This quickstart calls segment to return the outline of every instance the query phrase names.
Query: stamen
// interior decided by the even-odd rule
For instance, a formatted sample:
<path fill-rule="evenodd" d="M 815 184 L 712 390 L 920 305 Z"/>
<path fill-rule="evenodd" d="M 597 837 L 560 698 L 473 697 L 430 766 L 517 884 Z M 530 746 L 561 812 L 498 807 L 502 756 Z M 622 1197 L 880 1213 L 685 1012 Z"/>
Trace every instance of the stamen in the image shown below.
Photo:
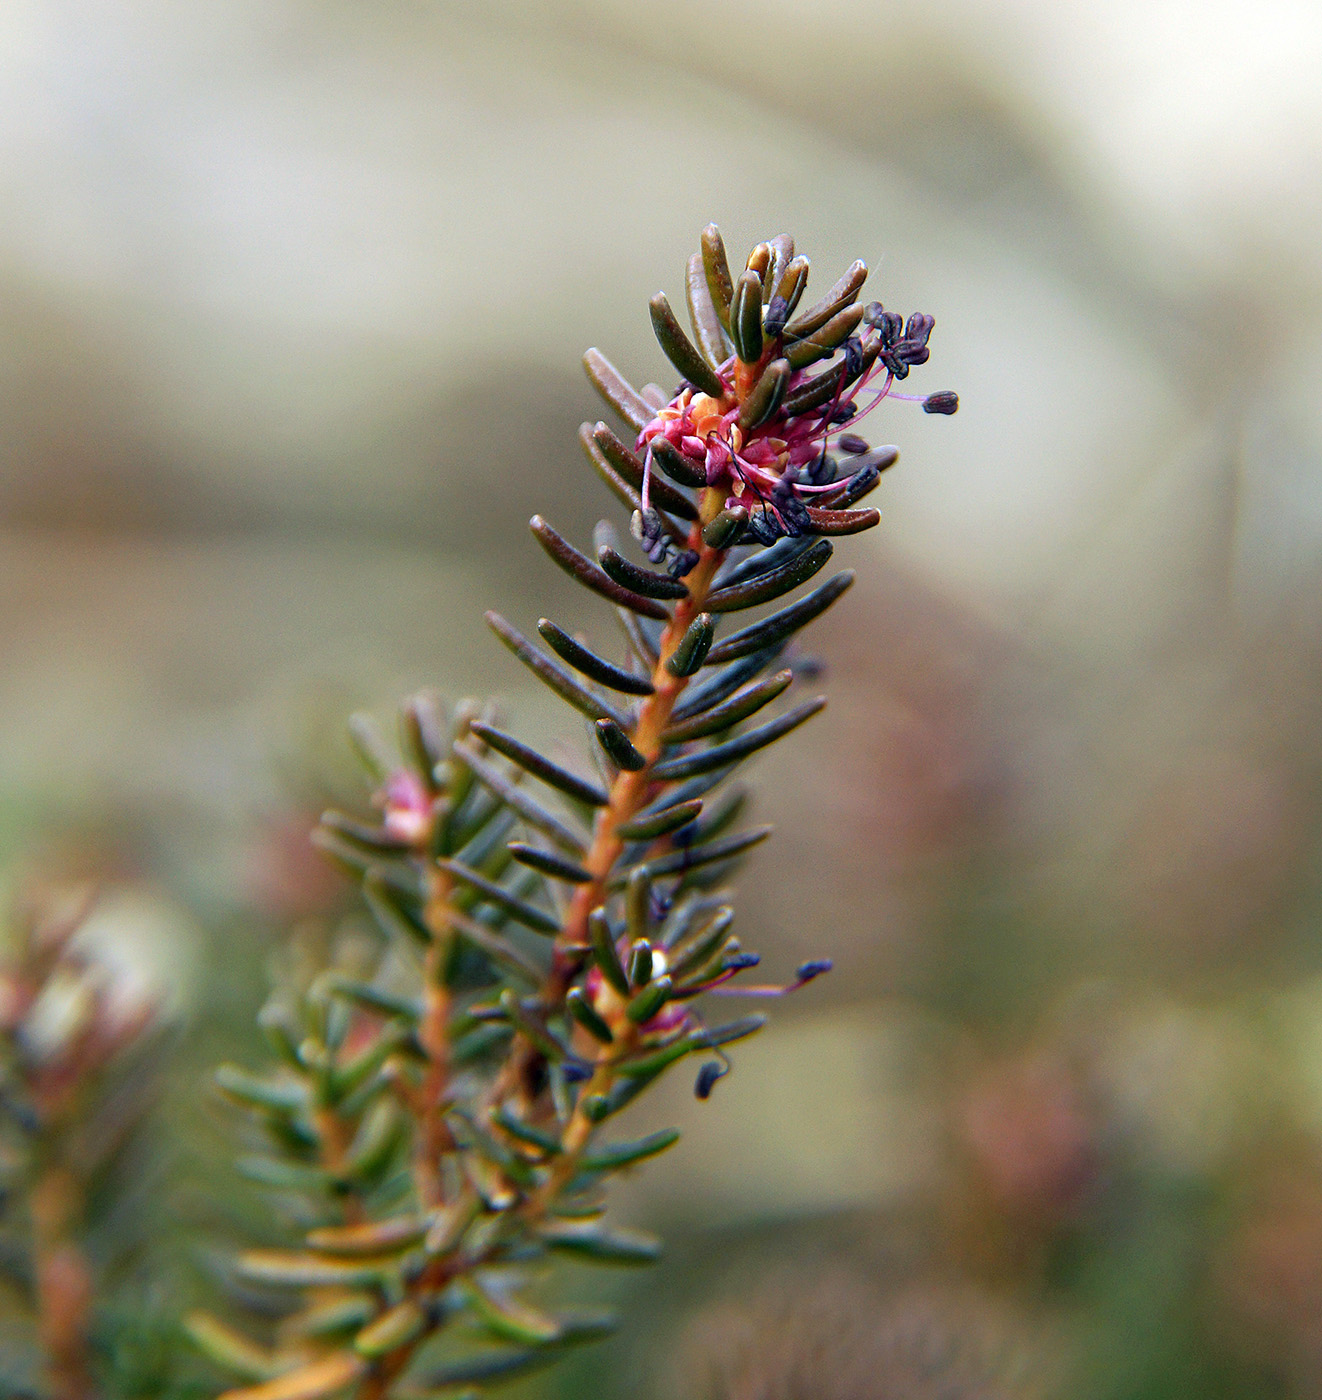
<path fill-rule="evenodd" d="M 720 985 L 734 970 L 724 974 L 706 989 L 717 995 L 727 996 L 772 997 L 787 995 L 801 988 L 833 968 L 831 959 L 817 959 L 801 964 L 792 983 L 782 986 L 769 985 L 733 986 L 728 987 Z"/>

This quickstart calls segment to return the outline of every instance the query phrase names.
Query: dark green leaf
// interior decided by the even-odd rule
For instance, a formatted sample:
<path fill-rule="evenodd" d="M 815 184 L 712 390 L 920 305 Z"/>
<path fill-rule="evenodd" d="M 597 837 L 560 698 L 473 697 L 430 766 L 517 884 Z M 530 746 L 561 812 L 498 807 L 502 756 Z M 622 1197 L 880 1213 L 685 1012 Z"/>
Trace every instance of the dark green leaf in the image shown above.
<path fill-rule="evenodd" d="M 533 515 L 529 527 L 550 558 L 568 574 L 586 587 L 616 604 L 657 620 L 666 620 L 669 615 L 666 609 L 658 602 L 634 593 L 617 583 L 577 550 L 539 515 Z"/>
<path fill-rule="evenodd" d="M 730 859 L 765 840 L 774 829 L 770 826 L 761 826 L 728 838 L 699 846 L 682 848 L 647 862 L 647 871 L 655 878 L 672 874 L 679 874 L 710 864 Z"/>
<path fill-rule="evenodd" d="M 524 901 L 497 883 L 455 860 L 442 858 L 437 861 L 439 867 L 478 892 L 486 899 L 499 906 L 515 921 L 538 933 L 553 935 L 559 931 L 559 921 L 545 911 Z"/>
<path fill-rule="evenodd" d="M 730 331 L 730 312 L 733 295 L 733 283 L 725 247 L 717 226 L 713 223 L 705 227 L 701 236 L 701 255 L 710 298 L 719 321 L 726 331 Z"/>
<path fill-rule="evenodd" d="M 592 466 L 602 480 L 630 513 L 641 510 L 641 498 L 637 488 L 613 466 L 596 441 L 594 434 L 599 429 L 606 429 L 604 424 L 583 423 L 579 430 L 579 439 Z"/>
<path fill-rule="evenodd" d="M 349 735 L 356 753 L 374 780 L 381 782 L 387 780 L 397 765 L 395 758 L 385 741 L 375 720 L 368 714 L 360 712 L 352 715 L 348 722 Z"/>
<path fill-rule="evenodd" d="M 542 681 L 574 707 L 592 719 L 609 718 L 623 726 L 631 723 L 626 713 L 591 692 L 565 667 L 545 654 L 496 612 L 490 611 L 484 615 L 488 624 L 510 651 Z"/>
<path fill-rule="evenodd" d="M 617 834 L 627 841 L 651 841 L 686 826 L 696 819 L 702 809 L 701 799 L 695 799 L 663 808 L 647 817 L 640 816 L 618 825 Z"/>
<path fill-rule="evenodd" d="M 739 691 L 728 700 L 703 714 L 672 725 L 663 733 L 663 741 L 668 745 L 684 742 L 721 732 L 744 720 L 780 695 L 792 682 L 793 672 L 787 669 Z"/>
<path fill-rule="evenodd" d="M 456 852 L 454 858 L 471 868 L 492 875 L 492 864 L 499 861 L 499 854 L 504 848 L 506 840 L 517 824 L 517 815 L 498 802 L 494 802 L 495 817 L 480 828 L 473 837 Z"/>
<path fill-rule="evenodd" d="M 661 1255 L 661 1242 L 648 1232 L 627 1228 L 609 1227 L 592 1222 L 557 1222 L 544 1223 L 538 1230 L 539 1237 L 554 1250 L 571 1254 L 592 1262 L 628 1265 L 654 1263 Z"/>
<path fill-rule="evenodd" d="M 299 1191 L 320 1191 L 333 1190 L 339 1183 L 337 1177 L 322 1168 L 279 1158 L 251 1154 L 240 1157 L 235 1164 L 236 1171 L 246 1179 L 275 1189 Z"/>
<path fill-rule="evenodd" d="M 839 312 L 818 330 L 788 346 L 785 351 L 785 357 L 793 369 L 797 371 L 834 352 L 857 328 L 863 317 L 863 307 L 850 306 Z"/>
<path fill-rule="evenodd" d="M 476 777 L 522 818 L 529 825 L 543 833 L 563 849 L 576 856 L 581 856 L 586 848 L 585 838 L 569 828 L 561 819 L 544 807 L 478 754 L 474 745 L 467 741 L 456 741 L 452 750 L 460 760 L 471 768 Z"/>
<path fill-rule="evenodd" d="M 824 297 L 786 327 L 786 337 L 790 339 L 801 338 L 810 334 L 828 323 L 830 319 L 856 300 L 868 275 L 867 265 L 856 260 Z"/>
<path fill-rule="evenodd" d="M 269 1079 L 253 1075 L 233 1064 L 223 1064 L 214 1071 L 214 1082 L 227 1098 L 245 1107 L 285 1114 L 297 1112 L 306 1108 L 310 1099 L 306 1083 L 293 1079 Z"/>
<path fill-rule="evenodd" d="M 795 255 L 795 246 L 793 236 L 786 234 L 779 234 L 768 241 L 771 254 L 770 266 L 764 279 L 769 295 L 779 290 L 779 286 L 788 266 Z"/>
<path fill-rule="evenodd" d="M 744 271 L 735 285 L 730 316 L 730 333 L 738 358 L 748 364 L 754 364 L 760 359 L 763 348 L 762 305 L 762 282 L 755 271 Z"/>
<path fill-rule="evenodd" d="M 715 367 L 723 363 L 729 352 L 728 343 L 708 285 L 702 254 L 691 255 L 686 268 L 686 297 L 690 320 L 699 349 L 710 364 Z"/>
<path fill-rule="evenodd" d="M 554 878 L 574 884 L 590 883 L 592 876 L 582 866 L 556 854 L 522 842 L 511 842 L 508 847 L 514 859 L 524 865 Z"/>
<path fill-rule="evenodd" d="M 567 993 L 565 1001 L 566 1007 L 571 1017 L 601 1043 L 606 1044 L 612 1043 L 614 1038 L 608 1024 L 597 1012 L 581 987 L 574 987 Z"/>
<path fill-rule="evenodd" d="M 674 1145 L 680 1138 L 679 1130 L 673 1128 L 655 1132 L 635 1141 L 602 1147 L 584 1155 L 580 1163 L 584 1171 L 599 1171 L 614 1170 L 652 1157 Z"/>
<path fill-rule="evenodd" d="M 729 931 L 734 919 L 734 910 L 728 905 L 716 911 L 711 919 L 673 948 L 670 959 L 670 971 L 677 982 L 690 972 L 707 964 L 721 951 L 729 937 Z"/>
<path fill-rule="evenodd" d="M 416 1022 L 422 1015 L 422 1001 L 418 998 L 395 993 L 383 988 L 335 973 L 326 982 L 327 989 L 334 995 L 345 998 L 366 1009 L 387 1015 L 400 1017 L 411 1022 Z"/>
<path fill-rule="evenodd" d="M 499 1293 L 471 1274 L 460 1283 L 476 1316 L 496 1335 L 511 1341 L 526 1344 L 544 1344 L 557 1340 L 561 1329 L 552 1317 L 528 1304 Z"/>
<path fill-rule="evenodd" d="M 790 417 L 797 417 L 825 404 L 834 397 L 844 384 L 847 367 L 843 361 L 829 367 L 820 374 L 799 384 L 784 400 L 785 413 Z"/>
<path fill-rule="evenodd" d="M 590 380 L 606 402 L 620 414 L 636 431 L 640 431 L 654 416 L 653 410 L 603 354 L 595 348 L 591 348 L 583 356 L 584 368 Z"/>
<path fill-rule="evenodd" d="M 389 856 L 400 856 L 408 853 L 410 845 L 381 828 L 359 822 L 333 809 L 328 809 L 321 814 L 320 825 L 353 845 L 374 856 L 379 853 Z"/>
<path fill-rule="evenodd" d="M 752 1014 L 720 1026 L 706 1028 L 695 1037 L 698 1043 L 698 1048 L 716 1048 L 750 1036 L 760 1030 L 766 1025 L 768 1018 L 762 1014 Z"/>
<path fill-rule="evenodd" d="M 589 919 L 589 929 L 594 959 L 606 982 L 621 996 L 630 996 L 632 991 L 618 954 L 609 921 L 603 909 L 594 910 Z"/>
<path fill-rule="evenodd" d="M 618 1064 L 618 1070 L 629 1082 L 628 1086 L 632 1093 L 637 1093 L 666 1069 L 694 1050 L 691 1033 L 684 1032 L 662 1048 L 626 1059 Z M 602 1108 L 614 1112 L 619 1105 L 613 1096 Z"/>
<path fill-rule="evenodd" d="M 683 378 L 708 395 L 719 398 L 724 392 L 724 385 L 716 371 L 703 357 L 682 329 L 664 293 L 658 292 L 649 303 L 651 318 L 654 332 L 662 349 Z"/>
<path fill-rule="evenodd" d="M 686 678 L 695 674 L 703 665 L 712 645 L 715 628 L 715 619 L 710 612 L 703 611 L 696 616 L 665 663 L 667 670 L 676 678 Z"/>
<path fill-rule="evenodd" d="M 456 931 L 494 963 L 533 985 L 540 985 L 544 971 L 505 938 L 477 920 L 452 910 L 450 914 L 450 919 Z"/>
<path fill-rule="evenodd" d="M 697 752 L 661 761 L 652 770 L 654 778 L 671 780 L 688 777 L 732 764 L 782 737 L 824 708 L 826 702 L 824 697 L 817 697 L 758 727 L 725 742 Z"/>
<path fill-rule="evenodd" d="M 307 1236 L 308 1247 L 319 1252 L 343 1257 L 380 1256 L 406 1249 L 420 1242 L 427 1231 L 427 1221 L 415 1215 L 403 1215 L 382 1220 L 344 1226 L 323 1227 L 310 1231 Z"/>
<path fill-rule="evenodd" d="M 386 934 L 401 937 L 405 942 L 426 947 L 431 941 L 431 932 L 412 907 L 412 901 L 406 899 L 376 871 L 368 871 L 363 881 L 362 888 L 365 901 Z"/>
<path fill-rule="evenodd" d="M 806 537 L 795 538 L 785 537 L 770 546 L 755 548 L 743 558 L 729 564 L 717 572 L 716 585 L 720 588 L 729 587 L 783 566 L 811 546 L 813 539 Z"/>
<path fill-rule="evenodd" d="M 855 575 L 851 569 L 832 577 L 805 597 L 764 619 L 735 633 L 713 647 L 707 658 L 709 664 L 716 664 L 741 658 L 784 641 L 831 606 L 852 585 Z"/>
<path fill-rule="evenodd" d="M 705 465 L 693 462 L 685 453 L 664 437 L 657 437 L 649 444 L 654 466 L 659 466 L 662 471 L 680 486 L 691 489 L 705 487 L 707 483 Z"/>
<path fill-rule="evenodd" d="M 656 573 L 633 564 L 609 545 L 601 545 L 598 550 L 598 558 L 605 572 L 622 585 L 646 596 L 667 599 L 678 599 L 688 596 L 687 586 L 682 582 L 664 574 Z"/>
<path fill-rule="evenodd" d="M 636 1024 L 644 1024 L 652 1019 L 661 1009 L 669 999 L 673 986 L 672 978 L 667 974 L 658 977 L 649 983 L 630 1000 L 625 1009 L 627 1017 Z"/>
<path fill-rule="evenodd" d="M 715 590 L 705 601 L 705 606 L 709 612 L 729 612 L 771 601 L 794 589 L 816 574 L 832 558 L 833 548 L 827 540 L 815 540 L 812 545 L 780 568 L 762 574 L 743 583 Z"/>
<path fill-rule="evenodd" d="M 884 446 L 872 450 L 856 459 L 851 465 L 854 469 L 852 474 L 841 486 L 840 491 L 820 496 L 818 502 L 820 507 L 833 510 L 849 507 L 869 493 L 876 486 L 879 475 L 895 464 L 899 457 L 899 449 L 894 446 Z"/>
<path fill-rule="evenodd" d="M 401 714 L 401 725 L 404 741 L 415 766 L 434 796 L 438 790 L 434 775 L 435 766 L 444 759 L 448 749 L 449 738 L 441 709 L 435 697 L 427 693 L 414 696 L 404 704 Z"/>
<path fill-rule="evenodd" d="M 594 732 L 603 749 L 619 768 L 629 771 L 638 771 L 645 767 L 647 762 L 645 756 L 636 749 L 622 728 L 609 719 L 595 721 Z"/>
<path fill-rule="evenodd" d="M 645 696 L 655 692 L 650 680 L 617 666 L 596 654 L 548 619 L 542 617 L 537 624 L 539 633 L 551 648 L 567 663 L 596 682 L 623 693 Z"/>
<path fill-rule="evenodd" d="M 760 425 L 773 415 L 780 404 L 792 373 L 789 361 L 779 357 L 769 363 L 740 408 L 737 421 L 740 429 L 747 433 Z"/>
<path fill-rule="evenodd" d="M 370 1186 L 379 1184 L 408 1136 L 409 1127 L 391 1099 L 378 1099 L 361 1123 L 349 1151 L 346 1172 L 352 1179 Z"/>
<path fill-rule="evenodd" d="M 557 1154 L 562 1150 L 559 1139 L 554 1135 L 527 1123 L 520 1119 L 506 1106 L 501 1106 L 492 1112 L 492 1120 L 517 1140 L 551 1154 Z"/>
<path fill-rule="evenodd" d="M 651 935 L 651 878 L 643 868 L 639 867 L 629 872 L 626 882 L 625 911 L 627 933 L 631 941 L 644 940 Z"/>
<path fill-rule="evenodd" d="M 592 428 L 591 441 L 618 476 L 636 491 L 641 489 L 644 472 L 644 462 L 604 423 L 598 423 Z M 698 508 L 687 496 L 654 475 L 649 488 L 649 497 L 651 505 L 682 520 L 692 521 L 698 519 Z M 672 537 L 682 544 L 684 537 L 682 531 L 671 531 Z"/>
<path fill-rule="evenodd" d="M 471 733 L 537 778 L 574 799 L 590 806 L 605 806 L 609 800 L 608 795 L 598 786 L 584 780 L 556 764 L 512 736 L 487 724 L 476 721 L 470 727 Z"/>
<path fill-rule="evenodd" d="M 505 988 L 500 994 L 500 1003 L 512 1023 L 552 1062 L 557 1062 L 565 1058 L 568 1053 L 533 1011 L 524 1006 L 517 994 L 511 988 Z"/>
<path fill-rule="evenodd" d="M 724 548 L 732 542 L 747 523 L 748 513 L 744 507 L 735 505 L 724 509 L 703 528 L 703 538 L 706 545 L 710 548 L 718 550 Z"/>
<path fill-rule="evenodd" d="M 672 709 L 672 720 L 678 722 L 702 713 L 724 700 L 772 664 L 784 645 L 780 645 L 757 652 L 714 670 L 709 669 L 708 674 L 699 682 L 690 686 Z M 707 664 L 711 668 L 710 652 Z"/>
<path fill-rule="evenodd" d="M 405 1345 L 420 1335 L 428 1326 L 427 1315 L 415 1300 L 406 1299 L 388 1310 L 362 1330 L 354 1339 L 354 1350 L 361 1356 L 370 1360 L 383 1356 Z"/>
<path fill-rule="evenodd" d="M 712 839 L 730 826 L 741 814 L 747 803 L 748 795 L 747 790 L 739 786 L 732 786 L 726 788 L 706 810 L 701 820 L 690 830 L 677 839 L 677 844 L 692 845 Z"/>

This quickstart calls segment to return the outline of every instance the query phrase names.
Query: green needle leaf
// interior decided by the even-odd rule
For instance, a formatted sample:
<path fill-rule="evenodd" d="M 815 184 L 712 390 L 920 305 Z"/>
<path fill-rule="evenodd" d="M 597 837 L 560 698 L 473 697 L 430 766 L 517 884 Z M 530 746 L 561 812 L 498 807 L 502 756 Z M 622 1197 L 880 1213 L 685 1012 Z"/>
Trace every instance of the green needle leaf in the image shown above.
<path fill-rule="evenodd" d="M 723 395 L 725 387 L 720 377 L 689 339 L 681 327 L 664 293 L 658 292 L 649 303 L 654 332 L 661 347 L 681 376 L 703 392 L 718 398 Z"/>
<path fill-rule="evenodd" d="M 470 731 L 494 749 L 536 777 L 576 800 L 591 806 L 605 806 L 609 800 L 608 795 L 597 785 L 586 781 L 556 764 L 510 735 L 480 721 L 474 721 L 470 726 Z"/>
<path fill-rule="evenodd" d="M 605 356 L 595 348 L 591 348 L 583 356 L 584 368 L 590 380 L 606 402 L 638 432 L 655 416 L 652 408 Z"/>
<path fill-rule="evenodd" d="M 825 707 L 825 697 L 817 697 L 759 727 L 725 742 L 697 752 L 661 761 L 653 767 L 654 778 L 672 780 L 689 777 L 727 766 L 748 756 L 787 734 Z"/>
<path fill-rule="evenodd" d="M 669 612 L 659 603 L 634 593 L 618 584 L 576 549 L 538 514 L 530 519 L 530 529 L 550 558 L 569 575 L 588 588 L 618 605 L 660 621 L 668 620 Z"/>
<path fill-rule="evenodd" d="M 821 328 L 833 317 L 856 300 L 868 275 L 868 267 L 861 261 L 855 261 L 824 297 L 787 326 L 785 333 L 787 339 L 800 339 Z"/>
<path fill-rule="evenodd" d="M 518 923 L 537 933 L 553 935 L 559 931 L 559 921 L 547 912 L 525 902 L 500 885 L 454 859 L 438 858 L 437 866 L 476 891 L 485 899 L 497 905 Z"/>
<path fill-rule="evenodd" d="M 674 651 L 666 660 L 666 668 L 674 677 L 681 678 L 692 676 L 702 667 L 711 648 L 715 629 L 715 619 L 709 611 L 698 614 L 689 626 Z"/>
<path fill-rule="evenodd" d="M 698 253 L 690 256 L 686 271 L 686 297 L 690 320 L 698 346 L 704 357 L 714 367 L 719 366 L 729 355 L 729 345 L 709 287 L 702 254 Z"/>
<path fill-rule="evenodd" d="M 626 694 L 645 696 L 655 692 L 649 679 L 625 670 L 597 655 L 550 620 L 542 617 L 537 624 L 538 632 L 551 648 L 567 663 L 596 682 Z"/>
<path fill-rule="evenodd" d="M 793 681 L 793 671 L 785 669 L 766 679 L 737 692 L 724 703 L 716 706 L 702 714 L 670 726 L 663 734 L 663 741 L 668 745 L 685 742 L 729 729 L 759 710 L 786 690 Z"/>
<path fill-rule="evenodd" d="M 852 584 L 855 576 L 851 569 L 834 576 L 805 597 L 765 619 L 733 634 L 713 647 L 706 660 L 709 665 L 734 660 L 783 642 L 830 607 Z"/>
<path fill-rule="evenodd" d="M 495 611 L 485 613 L 485 620 L 503 643 L 535 676 L 574 707 L 592 719 L 609 718 L 624 728 L 632 722 L 626 713 L 590 691 L 560 662 L 548 656 Z"/>
<path fill-rule="evenodd" d="M 703 229 L 700 241 L 702 263 L 711 301 L 719 321 L 726 331 L 730 331 L 730 312 L 733 295 L 733 282 L 725 247 L 717 226 L 713 223 Z"/>

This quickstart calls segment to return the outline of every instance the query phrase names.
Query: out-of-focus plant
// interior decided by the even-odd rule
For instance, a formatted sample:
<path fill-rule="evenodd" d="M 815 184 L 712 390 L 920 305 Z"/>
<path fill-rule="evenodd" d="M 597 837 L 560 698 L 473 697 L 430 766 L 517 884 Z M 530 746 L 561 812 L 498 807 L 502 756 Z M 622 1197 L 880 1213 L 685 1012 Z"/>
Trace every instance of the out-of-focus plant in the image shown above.
<path fill-rule="evenodd" d="M 599 525 L 591 560 L 537 515 L 531 531 L 556 565 L 613 607 L 628 649 L 621 666 L 546 618 L 536 625 L 545 650 L 495 613 L 487 620 L 512 654 L 589 722 L 591 758 L 567 764 L 536 752 L 475 703 L 448 714 L 425 697 L 405 707 L 399 756 L 365 720 L 354 729 L 377 791 L 375 820 L 327 812 L 318 840 L 356 878 L 387 940 L 372 968 L 329 967 L 297 996 L 272 1003 L 261 1017 L 279 1064 L 257 1075 L 231 1065 L 218 1072 L 220 1091 L 247 1112 L 261 1145 L 240 1168 L 277 1194 L 299 1244 L 242 1253 L 235 1277 L 267 1319 L 259 1342 L 208 1314 L 191 1317 L 193 1339 L 244 1382 L 227 1400 L 308 1400 L 350 1391 L 362 1399 L 474 1387 L 541 1364 L 608 1325 L 598 1314 L 547 1311 L 532 1298 L 530 1267 L 552 1254 L 626 1265 L 655 1258 L 656 1240 L 603 1222 L 606 1181 L 674 1144 L 676 1131 L 603 1142 L 612 1118 L 680 1059 L 702 1056 L 694 1091 L 704 1100 L 729 1067 L 724 1048 L 761 1028 L 763 1016 L 710 1020 L 703 997 L 783 995 L 828 969 L 828 961 L 806 962 L 786 986 L 737 983 L 759 960 L 740 946 L 722 880 L 770 828 L 737 828 L 745 793 L 722 784 L 744 761 L 818 713 L 825 701 L 813 697 L 768 719 L 765 711 L 804 673 L 793 639 L 850 587 L 849 571 L 719 637 L 725 615 L 782 601 L 826 567 L 836 537 L 874 526 L 878 512 L 854 508 L 898 454 L 868 447 L 856 427 L 926 357 L 933 319 L 857 302 L 868 270 L 856 262 L 817 304 L 800 311 L 809 265 L 785 235 L 757 245 L 736 277 L 714 225 L 686 269 L 690 338 L 660 293 L 650 304 L 657 339 L 683 380 L 672 395 L 652 384 L 636 391 L 597 350 L 584 357 L 590 379 L 629 427 L 628 441 L 603 423 L 583 425 L 581 440 L 592 466 L 626 509 L 649 568 L 632 561 L 609 523 Z M 919 399 L 927 412 L 954 412 L 953 393 Z"/>
<path fill-rule="evenodd" d="M 30 1350 L 13 1337 L 0 1350 L 0 1392 L 27 1395 L 36 1384 L 53 1400 L 83 1400 L 99 1393 L 96 1315 L 106 1300 L 103 1284 L 114 1260 L 87 1246 L 98 1217 L 115 1203 L 114 1179 L 153 1096 L 155 1055 L 163 1022 L 153 1001 L 131 986 L 79 939 L 94 899 L 92 894 L 34 897 L 13 916 L 0 958 L 0 1269 L 21 1304 L 33 1344 Z M 112 1232 L 122 1247 L 127 1241 L 122 1231 Z"/>

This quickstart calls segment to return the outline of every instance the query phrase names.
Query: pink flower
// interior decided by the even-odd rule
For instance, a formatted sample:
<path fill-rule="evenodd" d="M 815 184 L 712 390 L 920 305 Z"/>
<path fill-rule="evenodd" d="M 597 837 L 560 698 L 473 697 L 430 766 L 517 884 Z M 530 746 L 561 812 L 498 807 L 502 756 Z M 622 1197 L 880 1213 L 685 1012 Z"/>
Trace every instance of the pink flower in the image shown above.
<path fill-rule="evenodd" d="M 784 535 L 797 536 L 814 533 L 806 505 L 815 499 L 825 506 L 862 493 L 862 477 L 877 470 L 875 463 L 861 455 L 852 475 L 837 476 L 837 464 L 827 453 L 836 446 L 852 454 L 867 454 L 868 446 L 852 429 L 887 397 L 921 403 L 926 412 L 948 414 L 957 410 L 958 397 L 949 391 L 923 396 L 896 393 L 893 385 L 926 360 L 934 319 L 919 312 L 904 320 L 875 302 L 864 311 L 861 330 L 848 337 L 826 362 L 789 372 L 775 409 L 751 427 L 740 426 L 742 406 L 735 392 L 735 359 L 729 359 L 716 371 L 726 391 L 718 398 L 685 384 L 642 430 L 636 442 L 645 464 L 642 498 L 645 518 L 649 509 L 654 444 L 662 438 L 704 472 L 708 486 L 725 489 L 728 505 L 742 505 L 749 510 L 749 530 L 765 545 Z M 774 368 L 784 349 L 784 334 L 770 337 L 756 368 L 760 374 Z"/>
<path fill-rule="evenodd" d="M 386 831 L 398 841 L 411 846 L 422 845 L 430 838 L 433 820 L 432 801 L 421 779 L 410 769 L 397 769 L 388 779 L 380 799 L 384 808 L 383 824 Z"/>

